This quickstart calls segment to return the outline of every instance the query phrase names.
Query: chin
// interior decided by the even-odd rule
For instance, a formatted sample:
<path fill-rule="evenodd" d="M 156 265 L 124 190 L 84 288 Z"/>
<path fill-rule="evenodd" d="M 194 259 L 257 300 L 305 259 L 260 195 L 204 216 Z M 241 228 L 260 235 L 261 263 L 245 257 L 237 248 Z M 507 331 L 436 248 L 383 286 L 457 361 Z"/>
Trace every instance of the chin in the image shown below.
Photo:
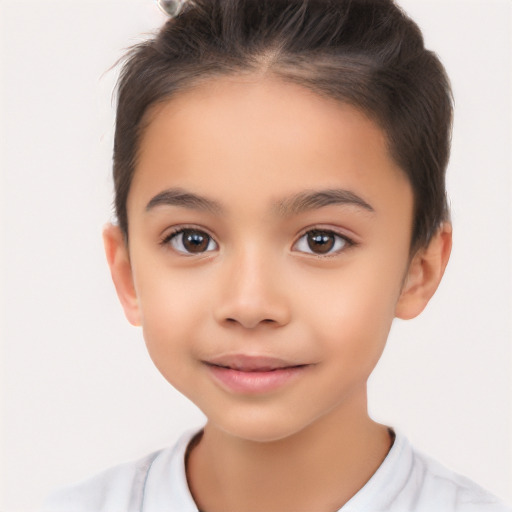
<path fill-rule="evenodd" d="M 283 428 L 279 429 L 274 426 L 256 426 L 252 425 L 244 428 L 223 429 L 225 433 L 233 437 L 250 442 L 259 443 L 268 443 L 277 442 L 290 437 L 295 433 Z"/>
<path fill-rule="evenodd" d="M 208 423 L 230 436 L 244 440 L 257 443 L 268 443 L 280 441 L 291 437 L 305 429 L 307 425 L 293 421 L 282 412 L 281 414 L 257 415 L 259 414 L 247 414 L 242 417 L 238 413 L 236 417 L 226 418 L 211 418 Z"/>

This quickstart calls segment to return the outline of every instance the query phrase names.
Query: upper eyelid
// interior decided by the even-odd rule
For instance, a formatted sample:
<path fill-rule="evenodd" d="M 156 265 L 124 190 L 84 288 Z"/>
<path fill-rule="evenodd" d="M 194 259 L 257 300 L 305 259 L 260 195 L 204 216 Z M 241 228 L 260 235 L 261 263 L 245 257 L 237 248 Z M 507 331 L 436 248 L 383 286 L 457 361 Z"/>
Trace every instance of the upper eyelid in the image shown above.
<path fill-rule="evenodd" d="M 330 233 L 340 238 L 346 242 L 346 246 L 336 251 L 323 254 L 319 254 L 312 252 L 296 251 L 298 254 L 317 259 L 325 259 L 334 258 L 338 256 L 353 247 L 358 245 L 358 242 L 353 237 L 339 231 L 339 230 L 332 228 L 326 228 L 317 226 L 313 226 L 302 231 L 296 238 L 291 247 L 292 251 L 302 238 L 310 232 L 313 231 L 317 231 L 326 233 Z"/>
<path fill-rule="evenodd" d="M 339 236 L 344 239 L 353 243 L 355 243 L 355 235 L 350 233 L 343 229 L 324 225 L 320 224 L 316 224 L 303 228 L 296 236 L 296 242 L 301 238 L 308 233 L 312 231 L 319 231 L 323 232 L 332 233 Z"/>
<path fill-rule="evenodd" d="M 199 258 L 200 257 L 205 257 L 211 253 L 219 249 L 219 244 L 215 238 L 208 233 L 208 231 L 202 228 L 192 227 L 188 227 L 185 225 L 178 225 L 171 229 L 171 231 L 166 233 L 167 230 L 164 230 L 164 235 L 160 237 L 159 245 L 166 248 L 172 248 L 172 250 L 182 256 Z M 173 247 L 173 239 L 188 230 L 204 233 L 215 245 L 215 249 L 202 251 L 197 253 L 179 250 Z"/>
<path fill-rule="evenodd" d="M 199 225 L 189 224 L 178 224 L 174 226 L 169 226 L 162 231 L 159 238 L 163 241 L 170 239 L 174 235 L 176 235 L 188 229 L 203 232 L 211 238 L 218 244 L 217 237 L 208 229 L 204 227 Z"/>
<path fill-rule="evenodd" d="M 313 224 L 304 228 L 303 228 L 295 235 L 292 247 L 306 234 L 312 231 L 319 231 L 331 233 L 344 239 L 351 244 L 356 244 L 355 236 L 343 229 L 321 224 Z M 160 236 L 161 241 L 163 242 L 170 239 L 174 235 L 176 235 L 185 230 L 190 229 L 204 232 L 206 234 L 218 245 L 219 245 L 218 237 L 209 229 L 203 226 L 196 224 L 178 224 L 174 226 L 170 226 L 163 230 Z"/>

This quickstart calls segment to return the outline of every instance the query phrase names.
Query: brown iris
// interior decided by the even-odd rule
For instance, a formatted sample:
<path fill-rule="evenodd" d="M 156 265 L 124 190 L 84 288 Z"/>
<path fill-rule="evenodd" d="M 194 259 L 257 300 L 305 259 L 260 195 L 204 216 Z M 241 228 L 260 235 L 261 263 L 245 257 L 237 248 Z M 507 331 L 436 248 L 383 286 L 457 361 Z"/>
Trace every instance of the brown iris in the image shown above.
<path fill-rule="evenodd" d="M 310 249 L 314 252 L 319 254 L 323 254 L 327 253 L 332 250 L 334 246 L 336 241 L 335 236 L 332 232 L 316 230 L 313 230 L 307 233 L 307 242 Z"/>
<path fill-rule="evenodd" d="M 201 231 L 190 229 L 184 229 L 181 234 L 183 246 L 188 252 L 193 253 L 200 253 L 205 251 L 208 247 L 210 240 L 210 236 L 207 234 Z"/>

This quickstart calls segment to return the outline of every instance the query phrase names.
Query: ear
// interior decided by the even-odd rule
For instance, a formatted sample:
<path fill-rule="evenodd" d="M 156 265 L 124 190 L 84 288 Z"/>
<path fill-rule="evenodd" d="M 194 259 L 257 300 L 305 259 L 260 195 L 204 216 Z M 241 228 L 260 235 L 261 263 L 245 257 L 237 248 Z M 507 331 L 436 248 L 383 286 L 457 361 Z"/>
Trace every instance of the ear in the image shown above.
<path fill-rule="evenodd" d="M 404 283 L 395 311 L 395 316 L 402 319 L 412 319 L 421 313 L 437 289 L 443 275 L 450 256 L 452 244 L 452 225 L 447 222 L 442 225 L 426 247 L 418 250 L 410 262 Z"/>
<path fill-rule="evenodd" d="M 138 300 L 133 281 L 133 277 L 128 248 L 123 233 L 119 227 L 108 223 L 103 230 L 103 238 L 106 255 L 112 278 L 118 296 L 127 318 L 132 325 L 137 326 L 141 326 L 141 318 Z"/>

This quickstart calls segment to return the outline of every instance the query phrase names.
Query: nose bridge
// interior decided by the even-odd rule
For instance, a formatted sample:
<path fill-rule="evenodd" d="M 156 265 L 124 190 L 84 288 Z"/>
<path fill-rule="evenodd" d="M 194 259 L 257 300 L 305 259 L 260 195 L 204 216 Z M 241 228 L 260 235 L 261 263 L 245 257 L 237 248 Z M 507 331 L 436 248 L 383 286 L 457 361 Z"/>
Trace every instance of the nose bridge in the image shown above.
<path fill-rule="evenodd" d="M 279 267 L 277 259 L 271 252 L 264 250 L 263 244 L 259 244 L 253 240 L 235 249 L 225 256 L 224 266 L 222 276 L 220 299 L 217 308 L 217 317 L 219 321 L 237 323 L 247 328 L 253 328 L 262 323 L 266 324 L 283 325 L 289 321 L 289 306 L 286 292 L 283 288 L 279 276 Z"/>

